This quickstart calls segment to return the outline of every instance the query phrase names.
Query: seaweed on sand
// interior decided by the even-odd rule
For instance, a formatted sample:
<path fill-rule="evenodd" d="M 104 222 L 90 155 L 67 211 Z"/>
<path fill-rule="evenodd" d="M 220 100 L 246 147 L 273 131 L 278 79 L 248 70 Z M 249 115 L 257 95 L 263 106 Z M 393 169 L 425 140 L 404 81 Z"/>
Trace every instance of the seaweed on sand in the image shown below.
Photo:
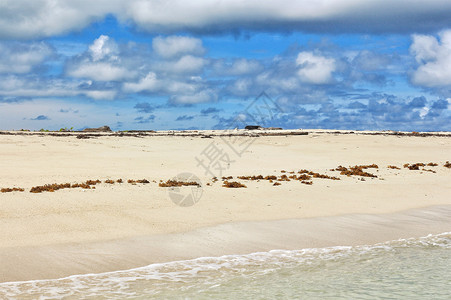
<path fill-rule="evenodd" d="M 2 188 L 0 191 L 2 193 L 14 192 L 19 191 L 17 192 L 22 192 L 25 190 L 22 188 Z"/>
<path fill-rule="evenodd" d="M 173 187 L 190 186 L 202 186 L 197 182 L 193 181 L 189 182 L 180 181 L 176 180 L 168 180 L 165 182 L 160 182 L 159 185 L 161 187 Z"/>
<path fill-rule="evenodd" d="M 224 180 L 223 187 L 230 188 L 247 188 L 247 186 L 238 182 L 234 181 L 233 182 L 225 181 Z"/>

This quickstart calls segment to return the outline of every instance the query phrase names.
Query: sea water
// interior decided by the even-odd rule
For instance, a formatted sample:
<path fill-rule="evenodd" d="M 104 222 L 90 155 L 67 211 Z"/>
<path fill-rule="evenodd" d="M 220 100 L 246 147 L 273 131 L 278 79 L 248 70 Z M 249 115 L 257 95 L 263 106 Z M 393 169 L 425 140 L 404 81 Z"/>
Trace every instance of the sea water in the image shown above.
<path fill-rule="evenodd" d="M 451 299 L 451 232 L 414 239 L 405 239 L 367 246 L 318 248 L 289 251 L 285 250 L 276 250 L 245 255 L 231 255 L 219 257 L 212 257 L 150 265 L 145 267 L 123 271 L 75 276 L 59 279 L 4 283 L 0 284 L 0 297 L 8 299 L 156 299 L 352 299 Z"/>

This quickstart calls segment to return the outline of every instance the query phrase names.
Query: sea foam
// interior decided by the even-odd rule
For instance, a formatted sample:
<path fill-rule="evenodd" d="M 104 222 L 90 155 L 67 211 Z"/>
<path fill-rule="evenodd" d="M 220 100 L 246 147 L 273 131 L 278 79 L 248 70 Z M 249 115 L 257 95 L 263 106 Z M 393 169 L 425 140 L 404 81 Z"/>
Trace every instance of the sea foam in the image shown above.
<path fill-rule="evenodd" d="M 348 266 L 361 264 L 373 260 L 379 259 L 408 250 L 430 251 L 432 249 L 441 249 L 445 251 L 445 257 L 449 258 L 451 246 L 451 232 L 418 238 L 402 239 L 373 245 L 355 246 L 344 246 L 295 250 L 274 250 L 266 252 L 259 252 L 243 255 L 227 255 L 219 257 L 205 257 L 189 260 L 152 264 L 148 266 L 127 270 L 95 274 L 76 275 L 58 279 L 0 283 L 0 295 L 5 298 L 36 299 L 74 298 L 83 299 L 100 298 L 119 299 L 128 298 L 177 297 L 217 296 L 220 291 L 241 296 L 237 290 L 244 290 L 243 283 L 276 278 L 266 285 L 278 285 L 277 280 L 292 280 L 293 272 L 299 272 L 310 284 L 314 284 L 315 278 L 307 279 L 310 274 L 320 274 L 317 272 L 331 272 L 331 265 L 335 268 L 342 266 L 344 275 L 348 272 L 355 272 Z M 251 293 L 260 291 L 247 291 Z"/>

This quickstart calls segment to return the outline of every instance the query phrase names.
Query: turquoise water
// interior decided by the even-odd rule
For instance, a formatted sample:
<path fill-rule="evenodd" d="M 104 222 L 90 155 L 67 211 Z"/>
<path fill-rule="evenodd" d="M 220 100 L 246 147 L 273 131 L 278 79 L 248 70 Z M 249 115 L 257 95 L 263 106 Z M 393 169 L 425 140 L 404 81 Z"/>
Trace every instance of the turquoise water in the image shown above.
<path fill-rule="evenodd" d="M 79 299 L 212 299 L 399 299 L 451 299 L 451 232 L 414 239 L 406 239 L 368 246 L 319 248 L 292 251 L 278 250 L 242 255 L 234 255 L 212 258 L 205 258 L 151 265 L 143 268 L 108 273 L 76 276 L 54 280 L 4 283 L 0 284 L 0 294 L 2 298 L 21 299 L 52 299 L 56 298 Z"/>

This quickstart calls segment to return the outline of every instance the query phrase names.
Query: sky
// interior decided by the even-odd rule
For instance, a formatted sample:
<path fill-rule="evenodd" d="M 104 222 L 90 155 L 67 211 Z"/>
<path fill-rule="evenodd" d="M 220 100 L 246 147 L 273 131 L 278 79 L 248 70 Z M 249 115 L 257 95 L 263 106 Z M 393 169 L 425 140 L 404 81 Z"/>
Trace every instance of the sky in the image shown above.
<path fill-rule="evenodd" d="M 81 129 L 106 125 L 116 130 L 189 130 L 241 128 L 246 125 L 258 125 L 291 129 L 312 128 L 360 130 L 451 131 L 451 0 L 283 0 L 275 1 L 199 0 L 195 1 L 169 0 L 76 0 L 0 0 L 0 129 L 58 130 L 62 128 Z"/>

